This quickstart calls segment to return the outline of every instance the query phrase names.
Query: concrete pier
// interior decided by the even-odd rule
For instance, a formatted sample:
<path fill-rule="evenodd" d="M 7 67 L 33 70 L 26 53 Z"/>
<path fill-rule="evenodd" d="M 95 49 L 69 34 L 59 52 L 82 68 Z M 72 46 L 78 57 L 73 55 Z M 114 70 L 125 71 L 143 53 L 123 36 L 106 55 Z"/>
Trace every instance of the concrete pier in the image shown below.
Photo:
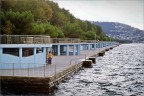
<path fill-rule="evenodd" d="M 85 68 L 92 68 L 93 67 L 92 64 L 92 60 L 87 60 L 83 61 L 82 67 L 83 66 Z"/>
<path fill-rule="evenodd" d="M 16 94 L 24 93 L 43 93 L 45 94 L 53 92 L 55 88 L 55 85 L 58 84 L 66 78 L 66 77 L 75 72 L 78 72 L 83 66 L 83 60 L 85 63 L 85 61 L 92 65 L 92 61 L 90 60 L 85 60 L 87 59 L 94 56 L 94 58 L 100 54 L 100 53 L 104 53 L 106 49 L 109 49 L 115 47 L 115 45 L 111 46 L 107 46 L 102 48 L 98 48 L 95 50 L 81 50 L 81 51 L 80 55 L 62 56 L 54 56 L 53 60 L 52 65 L 48 65 L 39 67 L 37 68 L 19 69 L 6 69 L 2 70 L 1 68 L 0 72 L 1 78 L 0 77 L 1 84 L 1 88 L 2 90 L 6 90 L 10 92 L 16 92 Z"/>
<path fill-rule="evenodd" d="M 104 50 L 107 51 L 109 51 L 109 49 Z"/>
<path fill-rule="evenodd" d="M 98 56 L 104 56 L 105 55 L 105 51 L 103 51 L 99 53 Z"/>

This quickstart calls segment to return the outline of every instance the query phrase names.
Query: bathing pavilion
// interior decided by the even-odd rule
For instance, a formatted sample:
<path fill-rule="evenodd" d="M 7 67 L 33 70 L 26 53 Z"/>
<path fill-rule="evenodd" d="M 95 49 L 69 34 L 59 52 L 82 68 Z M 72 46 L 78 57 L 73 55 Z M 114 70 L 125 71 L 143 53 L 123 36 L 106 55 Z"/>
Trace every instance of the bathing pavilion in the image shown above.
<path fill-rule="evenodd" d="M 73 73 L 78 72 L 81 68 L 86 67 L 92 68 L 93 63 L 96 64 L 96 57 L 99 56 L 103 56 L 105 52 L 119 45 L 119 43 L 117 42 L 104 41 L 88 40 L 81 40 L 78 38 L 50 38 L 50 36 L 38 35 L 0 35 L 0 77 L 2 93 L 6 90 L 12 92 L 16 92 L 17 94 L 26 93 L 50 93 L 54 91 L 55 85 L 56 85 L 62 81 L 68 76 Z M 54 57 L 52 61 L 52 64 L 47 64 L 47 54 L 50 50 L 54 55 Z"/>
<path fill-rule="evenodd" d="M 83 40 L 83 41 L 77 38 L 50 38 L 50 36 L 38 35 L 1 35 L 0 38 L 0 69 L 10 69 L 14 67 L 15 68 L 23 68 L 37 66 L 37 67 L 45 65 L 47 63 L 46 56 L 48 52 L 48 51 L 52 51 L 52 52 L 55 56 L 59 56 L 66 55 L 66 56 L 73 55 L 80 55 L 80 51 L 83 50 L 94 50 L 97 48 L 102 48 L 108 46 L 110 46 L 116 44 L 115 42 L 97 42 L 94 40 Z M 11 63 L 15 63 L 13 67 Z"/>

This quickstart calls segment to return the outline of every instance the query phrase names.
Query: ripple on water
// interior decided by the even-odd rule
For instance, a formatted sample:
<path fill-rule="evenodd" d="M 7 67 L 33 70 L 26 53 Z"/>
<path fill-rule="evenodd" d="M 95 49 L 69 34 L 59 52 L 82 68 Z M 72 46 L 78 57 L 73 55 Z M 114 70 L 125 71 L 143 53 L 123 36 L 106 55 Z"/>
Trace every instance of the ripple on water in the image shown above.
<path fill-rule="evenodd" d="M 61 83 L 58 87 L 58 89 L 56 93 L 55 92 L 55 96 L 144 96 L 144 52 L 143 47 L 144 49 L 144 44 L 123 44 L 118 47 L 114 48 L 114 49 L 107 52 L 106 53 L 103 57 L 98 57 L 96 60 L 97 63 L 91 68 L 85 69 L 81 71 L 77 74 L 72 77 L 74 78 L 69 79 L 68 82 L 64 83 Z"/>

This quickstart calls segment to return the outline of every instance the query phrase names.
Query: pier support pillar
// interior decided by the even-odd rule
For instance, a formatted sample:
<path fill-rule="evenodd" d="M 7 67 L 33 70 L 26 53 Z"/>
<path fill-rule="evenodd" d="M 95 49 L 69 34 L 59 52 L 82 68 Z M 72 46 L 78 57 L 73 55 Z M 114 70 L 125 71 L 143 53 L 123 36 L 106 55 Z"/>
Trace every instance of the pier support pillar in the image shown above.
<path fill-rule="evenodd" d="M 101 43 L 101 48 L 103 48 L 103 43 Z"/>
<path fill-rule="evenodd" d="M 83 50 L 88 50 L 88 45 L 84 44 L 83 46 Z"/>
<path fill-rule="evenodd" d="M 98 48 L 98 44 L 96 42 L 96 48 Z"/>
<path fill-rule="evenodd" d="M 94 43 L 94 51 L 96 48 L 96 43 Z"/>
<path fill-rule="evenodd" d="M 38 48 L 34 48 L 34 65 L 36 62 L 36 49 Z M 47 52 L 46 53 L 47 55 Z M 45 58 L 46 58 L 46 57 L 45 56 Z"/>
<path fill-rule="evenodd" d="M 88 46 L 88 50 L 92 49 L 89 47 L 91 47 L 89 43 Z"/>
<path fill-rule="evenodd" d="M 57 45 L 57 48 L 58 56 L 60 56 L 60 45 Z"/>
<path fill-rule="evenodd" d="M 19 63 L 23 62 L 22 61 L 22 48 L 19 48 Z"/>
<path fill-rule="evenodd" d="M 60 55 L 64 55 L 65 53 L 65 46 L 67 45 L 60 45 Z"/>
<path fill-rule="evenodd" d="M 2 56 L 2 48 L 0 48 L 0 61 L 2 61 L 1 56 L 2 58 L 1 54 Z"/>
<path fill-rule="evenodd" d="M 103 43 L 103 47 L 106 47 L 106 43 L 107 42 Z"/>
<path fill-rule="evenodd" d="M 100 48 L 100 43 L 98 43 L 98 48 Z"/>
<path fill-rule="evenodd" d="M 77 55 L 80 55 L 80 45 L 77 45 L 77 49 L 78 47 L 77 51 Z"/>
<path fill-rule="evenodd" d="M 98 43 L 98 48 L 102 48 L 100 46 L 100 43 Z"/>
<path fill-rule="evenodd" d="M 100 48 L 102 48 L 102 43 L 100 43 Z"/>
<path fill-rule="evenodd" d="M 66 45 L 66 55 L 69 56 L 69 45 Z"/>
<path fill-rule="evenodd" d="M 85 44 L 84 47 L 85 49 L 83 50 L 88 50 L 88 45 Z"/>
<path fill-rule="evenodd" d="M 73 55 L 75 55 L 75 45 L 73 45 Z"/>
<path fill-rule="evenodd" d="M 43 48 L 43 53 L 45 53 L 43 59 L 43 60 L 46 64 L 46 48 Z"/>

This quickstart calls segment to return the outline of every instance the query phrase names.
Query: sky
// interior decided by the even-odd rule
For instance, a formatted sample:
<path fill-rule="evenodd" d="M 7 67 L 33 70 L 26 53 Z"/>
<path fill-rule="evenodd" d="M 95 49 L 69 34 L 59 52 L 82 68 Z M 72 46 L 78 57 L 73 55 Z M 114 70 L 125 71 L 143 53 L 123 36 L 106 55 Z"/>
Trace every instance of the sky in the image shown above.
<path fill-rule="evenodd" d="M 51 0 L 57 3 L 58 3 L 60 8 L 65 8 L 67 10 L 77 18 L 81 19 L 82 20 L 96 21 L 109 22 L 117 22 L 127 24 L 133 27 L 138 28 L 142 30 L 144 30 L 144 0 Z"/>

